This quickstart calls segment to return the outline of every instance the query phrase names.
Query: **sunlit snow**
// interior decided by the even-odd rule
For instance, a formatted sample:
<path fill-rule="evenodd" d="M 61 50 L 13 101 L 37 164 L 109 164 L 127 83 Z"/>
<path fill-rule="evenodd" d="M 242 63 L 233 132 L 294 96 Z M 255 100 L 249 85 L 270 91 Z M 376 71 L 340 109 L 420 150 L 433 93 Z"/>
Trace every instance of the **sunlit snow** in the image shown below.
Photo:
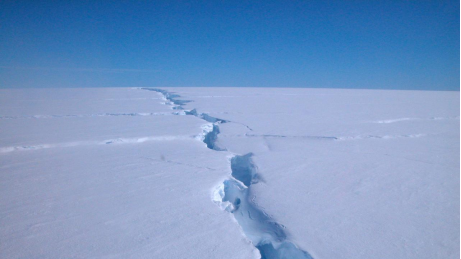
<path fill-rule="evenodd" d="M 459 92 L 265 88 L 103 88 L 99 89 L 40 89 L 0 90 L 0 196 L 0 258 L 8 258 L 332 258 L 459 258 L 459 154 L 460 142 Z"/>

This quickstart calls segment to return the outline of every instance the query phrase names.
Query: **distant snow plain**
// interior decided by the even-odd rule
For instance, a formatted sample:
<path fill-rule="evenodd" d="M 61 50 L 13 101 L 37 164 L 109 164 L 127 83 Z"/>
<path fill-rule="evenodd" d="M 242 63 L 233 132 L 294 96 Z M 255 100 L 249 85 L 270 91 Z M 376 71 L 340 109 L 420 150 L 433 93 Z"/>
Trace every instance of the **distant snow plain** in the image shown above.
<path fill-rule="evenodd" d="M 459 258 L 460 150 L 459 92 L 269 88 L 84 88 L 78 89 L 0 89 L 0 258 L 296 258 Z"/>

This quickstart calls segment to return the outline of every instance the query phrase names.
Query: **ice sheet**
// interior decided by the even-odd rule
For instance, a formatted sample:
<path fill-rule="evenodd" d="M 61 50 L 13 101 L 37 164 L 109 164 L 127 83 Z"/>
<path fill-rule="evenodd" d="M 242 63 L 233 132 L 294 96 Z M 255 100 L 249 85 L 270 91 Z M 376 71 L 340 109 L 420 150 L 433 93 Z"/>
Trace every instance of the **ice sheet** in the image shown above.
<path fill-rule="evenodd" d="M 0 183 L 0 257 L 10 258 L 109 257 L 136 258 L 261 258 L 317 258 L 459 258 L 459 92 L 391 91 L 369 90 L 247 88 L 164 88 L 160 89 L 125 88 L 85 89 L 0 90 L 0 162 L 2 170 Z"/>

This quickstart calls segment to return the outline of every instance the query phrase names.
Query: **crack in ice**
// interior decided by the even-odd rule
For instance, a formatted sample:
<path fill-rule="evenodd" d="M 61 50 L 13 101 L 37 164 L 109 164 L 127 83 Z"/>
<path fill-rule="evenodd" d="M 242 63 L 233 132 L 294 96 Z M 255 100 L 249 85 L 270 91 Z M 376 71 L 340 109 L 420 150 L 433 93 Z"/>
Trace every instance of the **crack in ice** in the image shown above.
<path fill-rule="evenodd" d="M 201 135 L 198 136 L 198 139 L 205 143 L 208 148 L 213 150 L 220 151 L 226 150 L 221 148 L 216 145 L 217 137 L 220 132 L 219 128 L 219 124 L 228 123 L 229 121 L 214 117 L 209 115 L 205 113 L 198 113 L 196 109 L 193 109 L 189 111 L 184 110 L 183 105 L 193 101 L 189 100 L 178 100 L 179 95 L 169 92 L 165 90 L 153 88 L 140 88 L 144 90 L 159 92 L 162 95 L 163 99 L 167 101 L 165 104 L 170 106 L 173 110 L 181 110 L 173 114 L 178 115 L 188 115 L 197 117 L 210 123 L 202 126 L 203 131 Z"/>
<path fill-rule="evenodd" d="M 284 226 L 277 223 L 271 217 L 255 204 L 255 197 L 252 193 L 252 186 L 259 183 L 262 180 L 257 172 L 257 168 L 252 159 L 253 154 L 249 153 L 244 155 L 234 155 L 230 160 L 232 174 L 230 178 L 226 180 L 215 190 L 213 199 L 222 209 L 232 213 L 247 237 L 261 253 L 261 259 L 279 259 L 283 258 L 298 259 L 313 259 L 308 253 L 296 247 L 296 245 L 287 240 L 287 236 L 284 230 Z"/>
<path fill-rule="evenodd" d="M 261 176 L 257 173 L 257 168 L 252 159 L 253 154 L 249 153 L 244 155 L 235 155 L 230 159 L 231 171 L 231 176 L 216 188 L 213 194 L 213 201 L 219 205 L 222 209 L 232 213 L 242 229 L 245 235 L 259 251 L 261 255 L 261 259 L 313 259 L 308 253 L 300 249 L 294 244 L 287 240 L 287 236 L 284 230 L 284 226 L 277 223 L 254 202 L 256 198 L 251 191 L 251 186 L 258 183 L 262 180 Z M 178 115 L 191 115 L 204 120 L 209 123 L 202 126 L 203 132 L 199 140 L 204 142 L 210 150 L 221 151 L 226 150 L 216 146 L 216 142 L 219 134 L 219 124 L 232 122 L 225 120 L 213 117 L 205 113 L 198 113 L 196 109 L 188 111 L 182 111 L 175 114 Z M 179 95 L 160 89 L 142 88 L 146 90 L 155 91 L 163 95 L 166 105 L 170 105 L 174 110 L 184 110 L 183 105 L 190 102 L 189 100 L 177 100 Z M 337 138 L 327 137 L 307 136 L 310 138 L 324 138 L 335 139 Z M 279 135 L 264 135 L 267 137 L 287 137 Z M 250 127 L 242 123 L 238 123 L 252 131 Z"/>

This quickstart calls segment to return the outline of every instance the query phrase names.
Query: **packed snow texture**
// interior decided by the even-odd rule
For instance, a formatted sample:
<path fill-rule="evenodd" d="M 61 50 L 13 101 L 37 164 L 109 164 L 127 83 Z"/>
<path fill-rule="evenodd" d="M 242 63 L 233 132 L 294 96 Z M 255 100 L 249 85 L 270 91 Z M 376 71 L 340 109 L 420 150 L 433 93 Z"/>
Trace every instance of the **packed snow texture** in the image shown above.
<path fill-rule="evenodd" d="M 127 88 L 107 89 L 42 89 L 0 90 L 0 167 L 0 258 L 71 258 L 75 257 L 170 258 L 459 258 L 459 92 L 390 91 L 372 90 L 234 88 Z"/>
<path fill-rule="evenodd" d="M 250 201 L 251 194 L 250 189 L 251 184 L 257 183 L 257 175 L 255 172 L 255 167 L 251 159 L 252 153 L 244 155 L 236 155 L 231 158 L 231 163 L 232 179 L 224 181 L 216 191 L 215 189 L 213 200 L 223 208 L 229 212 L 233 213 L 235 218 L 240 225 L 245 235 L 260 252 L 261 259 L 273 259 L 286 258 L 294 259 L 313 258 L 306 252 L 301 250 L 290 242 L 286 241 L 286 235 L 280 225 L 275 222 L 264 212 L 259 209 L 255 206 L 254 201 Z M 219 132 L 219 124 L 228 122 L 202 113 L 200 114 L 194 109 L 183 113 L 175 113 L 175 115 L 191 115 L 213 123 L 204 125 L 204 133 L 201 139 L 209 149 L 217 151 L 224 151 L 215 145 Z M 178 100 L 179 95 L 161 89 L 149 88 L 142 88 L 145 90 L 154 91 L 162 94 L 165 104 L 171 106 L 172 109 L 184 110 L 183 105 L 191 101 L 189 100 Z"/>

